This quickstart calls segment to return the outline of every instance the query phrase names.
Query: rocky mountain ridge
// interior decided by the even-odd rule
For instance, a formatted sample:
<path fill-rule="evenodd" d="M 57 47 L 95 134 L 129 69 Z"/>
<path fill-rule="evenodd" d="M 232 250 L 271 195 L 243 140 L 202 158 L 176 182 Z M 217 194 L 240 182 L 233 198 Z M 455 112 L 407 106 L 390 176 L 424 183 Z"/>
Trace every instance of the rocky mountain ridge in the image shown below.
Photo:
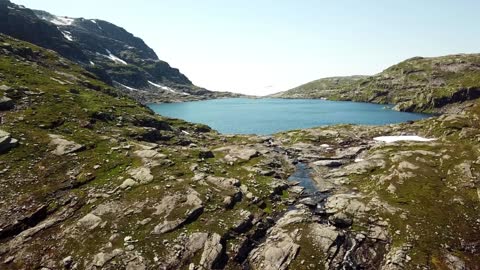
<path fill-rule="evenodd" d="M 359 76 L 328 78 L 317 80 L 284 92 L 271 95 L 271 97 L 288 98 L 323 98 L 333 100 L 343 100 L 367 102 L 385 104 L 394 104 L 396 110 L 407 111 L 437 113 L 443 111 L 447 105 L 475 99 L 480 97 L 480 54 L 461 54 L 430 58 L 416 57 L 412 58 L 390 67 L 375 76 Z"/>
<path fill-rule="evenodd" d="M 7 0 L 0 0 L 0 32 L 17 38 L 31 42 L 42 47 L 54 50 L 64 57 L 81 65 L 89 71 L 95 74 L 104 82 L 120 89 L 124 92 L 142 103 L 169 102 L 208 99 L 227 97 L 236 97 L 241 95 L 225 92 L 216 92 L 195 86 L 188 78 L 177 69 L 172 67 L 166 62 L 159 59 L 155 52 L 140 39 L 122 28 L 103 20 L 65 17 L 53 15 L 45 11 L 33 10 L 15 4 Z"/>

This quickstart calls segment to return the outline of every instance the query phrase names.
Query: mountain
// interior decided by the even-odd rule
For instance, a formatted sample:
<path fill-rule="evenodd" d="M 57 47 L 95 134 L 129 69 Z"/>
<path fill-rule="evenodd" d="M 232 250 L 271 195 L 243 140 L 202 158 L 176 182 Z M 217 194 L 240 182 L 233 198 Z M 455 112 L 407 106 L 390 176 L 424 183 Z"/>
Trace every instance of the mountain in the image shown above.
<path fill-rule="evenodd" d="M 116 87 L 143 103 L 154 102 L 167 102 L 241 96 L 226 92 L 214 92 L 196 86 L 183 74 L 177 69 L 170 66 L 167 62 L 160 60 L 154 51 L 144 43 L 144 41 L 128 32 L 124 29 L 108 22 L 100 20 L 56 16 L 44 11 L 33 10 L 14 4 L 7 0 L 0 0 L 0 32 L 58 52 L 62 56 L 79 64 L 108 84 Z"/>
<path fill-rule="evenodd" d="M 379 74 L 372 76 L 358 76 L 320 79 L 281 93 L 274 94 L 273 97 L 288 98 L 325 98 L 333 100 L 347 100 L 396 105 L 395 109 L 403 111 L 428 112 L 439 112 L 447 105 L 474 99 L 480 97 L 480 54 L 460 54 L 431 58 L 415 57 L 388 68 Z"/>

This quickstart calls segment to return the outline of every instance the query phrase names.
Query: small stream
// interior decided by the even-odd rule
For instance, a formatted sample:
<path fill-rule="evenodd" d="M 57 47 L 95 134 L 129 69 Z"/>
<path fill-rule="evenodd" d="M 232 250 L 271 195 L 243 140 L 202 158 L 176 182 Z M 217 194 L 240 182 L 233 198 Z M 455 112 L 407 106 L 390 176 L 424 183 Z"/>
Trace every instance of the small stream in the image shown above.
<path fill-rule="evenodd" d="M 312 178 L 311 177 L 311 169 L 304 163 L 300 163 L 300 162 L 296 164 L 296 169 L 294 173 L 288 178 L 288 181 L 293 182 L 299 182 L 299 186 L 301 186 L 305 188 L 304 195 L 308 196 L 310 195 L 314 195 L 318 190 Z"/>
<path fill-rule="evenodd" d="M 326 200 L 331 194 L 330 192 L 320 192 L 311 176 L 312 170 L 307 164 L 300 162 L 296 164 L 296 169 L 294 173 L 288 178 L 288 181 L 293 182 L 298 182 L 298 185 L 304 188 L 304 190 L 300 197 L 301 198 L 307 198 L 312 199 L 309 206 L 314 214 L 321 215 L 325 215 L 325 209 L 324 207 Z"/>
<path fill-rule="evenodd" d="M 312 169 L 307 164 L 298 162 L 296 165 L 296 170 L 287 180 L 293 182 L 298 182 L 298 185 L 306 188 L 300 197 L 300 202 L 306 200 L 310 201 L 306 205 L 310 208 L 313 214 L 318 216 L 319 218 L 318 222 L 325 224 L 329 224 L 328 215 L 325 210 L 325 204 L 328 198 L 333 193 L 329 192 L 320 192 L 311 176 Z M 357 265 L 352 256 L 361 243 L 356 240 L 348 231 L 342 230 L 345 234 L 341 241 L 334 243 L 338 246 L 343 245 L 346 251 L 343 257 L 343 261 L 340 269 L 357 269 Z M 289 210 L 297 209 L 293 205 Z"/>

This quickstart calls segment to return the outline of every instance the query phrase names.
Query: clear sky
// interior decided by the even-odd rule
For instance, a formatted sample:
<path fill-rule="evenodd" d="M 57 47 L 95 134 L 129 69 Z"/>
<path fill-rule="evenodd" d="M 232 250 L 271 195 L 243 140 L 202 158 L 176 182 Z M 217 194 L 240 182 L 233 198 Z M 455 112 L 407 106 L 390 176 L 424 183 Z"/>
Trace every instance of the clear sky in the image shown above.
<path fill-rule="evenodd" d="M 375 74 L 392 65 L 412 56 L 436 56 L 448 54 L 480 52 L 480 27 L 479 20 L 480 0 L 404 0 L 400 1 L 378 0 L 240 0 L 73 0 L 12 0 L 29 8 L 42 9 L 57 15 L 106 20 L 123 27 L 142 39 L 157 52 L 159 58 L 178 68 L 197 85 L 213 90 L 222 90 L 261 95 L 286 90 L 309 81 L 327 76 Z"/>

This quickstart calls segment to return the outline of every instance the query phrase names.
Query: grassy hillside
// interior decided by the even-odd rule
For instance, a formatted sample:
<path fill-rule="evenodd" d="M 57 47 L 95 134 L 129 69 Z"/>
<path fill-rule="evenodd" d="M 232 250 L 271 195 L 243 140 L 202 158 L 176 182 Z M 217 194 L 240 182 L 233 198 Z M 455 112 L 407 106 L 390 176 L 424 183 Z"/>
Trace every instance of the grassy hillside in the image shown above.
<path fill-rule="evenodd" d="M 273 95 L 274 97 L 289 98 L 326 98 L 332 100 L 348 100 L 386 104 L 396 104 L 396 109 L 404 111 L 436 112 L 446 105 L 480 97 L 480 54 L 464 54 L 462 55 L 452 55 L 440 57 L 428 58 L 417 57 L 409 59 L 391 67 L 376 75 L 368 77 L 355 76 L 351 77 L 321 79 L 278 94 Z"/>

